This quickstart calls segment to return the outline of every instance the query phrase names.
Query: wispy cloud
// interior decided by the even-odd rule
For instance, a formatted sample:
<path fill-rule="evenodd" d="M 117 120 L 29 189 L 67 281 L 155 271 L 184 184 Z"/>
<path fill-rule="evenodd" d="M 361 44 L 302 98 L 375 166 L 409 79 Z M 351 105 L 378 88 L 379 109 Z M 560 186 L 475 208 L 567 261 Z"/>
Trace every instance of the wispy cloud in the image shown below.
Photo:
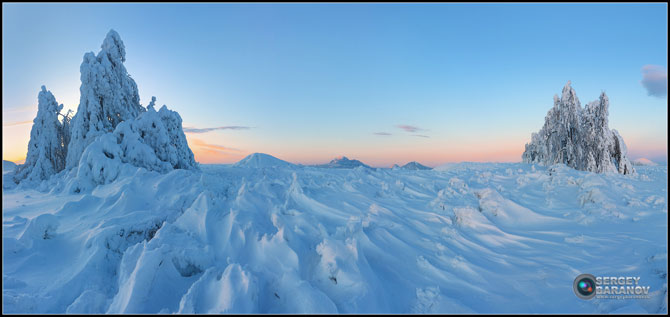
<path fill-rule="evenodd" d="M 243 151 L 233 148 L 223 146 L 215 144 L 208 143 L 200 139 L 193 138 L 191 141 L 192 145 L 199 148 L 203 149 L 216 151 L 219 152 L 225 152 L 223 153 L 230 152 L 239 153 Z"/>
<path fill-rule="evenodd" d="M 386 132 L 376 132 L 372 134 L 382 136 L 389 136 L 393 134 Z"/>
<path fill-rule="evenodd" d="M 20 125 L 29 124 L 34 122 L 31 120 L 29 121 L 24 121 L 10 122 L 6 122 L 8 123 L 3 122 L 3 127 L 13 126 Z"/>
<path fill-rule="evenodd" d="M 430 138 L 430 136 L 425 135 L 413 134 L 415 135 L 411 135 L 417 137 Z"/>
<path fill-rule="evenodd" d="M 652 96 L 661 97 L 665 97 L 667 94 L 667 71 L 665 67 L 657 65 L 643 65 L 642 70 L 643 78 L 641 82 L 643 86 L 647 89 L 648 95 Z"/>
<path fill-rule="evenodd" d="M 222 126 L 220 127 L 206 128 L 184 127 L 183 130 L 186 133 L 205 133 L 217 130 L 243 130 L 250 129 L 250 127 L 244 126 Z"/>
<path fill-rule="evenodd" d="M 401 129 L 407 132 L 412 132 L 423 131 L 424 129 L 417 127 L 409 125 L 397 125 L 396 127 Z"/>
<path fill-rule="evenodd" d="M 11 107 L 3 108 L 3 113 L 8 113 L 27 112 L 36 112 L 37 110 L 37 105 L 29 105 L 27 106 Z"/>

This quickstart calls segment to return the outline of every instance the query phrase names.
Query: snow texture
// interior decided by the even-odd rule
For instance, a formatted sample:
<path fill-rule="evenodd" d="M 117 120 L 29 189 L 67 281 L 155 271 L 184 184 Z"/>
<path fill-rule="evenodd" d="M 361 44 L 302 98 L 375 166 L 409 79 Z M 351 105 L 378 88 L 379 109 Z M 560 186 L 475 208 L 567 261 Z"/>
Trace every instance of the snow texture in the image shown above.
<path fill-rule="evenodd" d="M 519 163 L 466 163 L 423 171 L 395 169 L 328 169 L 294 165 L 268 168 L 239 165 L 204 165 L 198 170 L 175 169 L 163 174 L 126 164 L 114 182 L 98 185 L 90 191 L 41 192 L 30 188 L 15 188 L 3 191 L 3 313 L 466 313 L 566 313 L 570 314 L 628 312 L 667 314 L 667 166 L 641 166 L 637 173 L 629 176 L 578 171 L 562 164 L 542 166 Z M 573 279 L 582 272 L 602 276 L 641 276 L 640 283 L 651 287 L 648 299 L 580 299 L 572 293 Z"/>
<path fill-rule="evenodd" d="M 525 151 L 522 156 L 523 162 L 550 165 L 558 163 L 562 163 L 578 170 L 589 171 L 598 173 L 613 172 L 624 174 L 631 174 L 636 172 L 627 156 L 627 149 L 623 139 L 616 130 L 610 130 L 608 126 L 608 116 L 609 100 L 605 93 L 601 93 L 599 100 L 590 102 L 582 109 L 578 98 L 569 81 L 563 89 L 561 98 L 554 96 L 554 105 L 547 114 L 544 125 L 540 131 L 531 135 L 531 142 L 526 144 Z"/>
<path fill-rule="evenodd" d="M 13 176 L 14 182 L 18 184 L 24 180 L 28 183 L 38 182 L 44 180 L 61 171 L 65 168 L 65 160 L 67 152 L 67 142 L 69 137 L 69 133 L 67 123 L 63 124 L 58 117 L 64 105 L 58 104 L 52 93 L 42 86 L 38 96 L 38 113 L 33 121 L 27 155 L 25 163 L 17 167 Z"/>

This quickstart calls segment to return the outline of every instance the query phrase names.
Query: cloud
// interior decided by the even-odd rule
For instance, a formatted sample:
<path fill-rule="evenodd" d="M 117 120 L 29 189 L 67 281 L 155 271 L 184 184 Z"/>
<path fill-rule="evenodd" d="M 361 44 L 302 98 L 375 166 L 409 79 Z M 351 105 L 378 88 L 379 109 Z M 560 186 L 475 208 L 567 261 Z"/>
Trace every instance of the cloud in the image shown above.
<path fill-rule="evenodd" d="M 373 134 L 381 136 L 389 136 L 393 134 L 386 132 L 377 132 L 373 133 Z"/>
<path fill-rule="evenodd" d="M 429 136 L 425 135 L 413 134 L 415 135 L 411 135 L 417 137 L 430 138 Z"/>
<path fill-rule="evenodd" d="M 200 139 L 194 139 L 191 139 L 191 143 L 195 146 L 202 149 L 211 151 L 215 151 L 223 153 L 227 153 L 231 152 L 238 153 L 242 152 L 241 150 L 233 148 L 231 148 L 219 145 L 213 144 L 208 143 Z"/>
<path fill-rule="evenodd" d="M 33 113 L 37 111 L 37 105 L 27 105 L 29 106 L 11 107 L 3 108 L 3 114 L 6 113 L 12 113 L 29 112 L 33 112 Z"/>
<path fill-rule="evenodd" d="M 33 123 L 33 120 L 29 120 L 31 121 L 23 121 L 13 122 L 3 123 L 3 127 L 13 126 L 27 124 Z"/>
<path fill-rule="evenodd" d="M 243 130 L 250 129 L 250 127 L 242 126 L 222 126 L 220 127 L 206 128 L 184 127 L 183 130 L 186 133 L 205 133 L 210 132 L 216 130 Z"/>
<path fill-rule="evenodd" d="M 407 132 L 413 132 L 422 131 L 425 130 L 414 126 L 408 125 L 397 125 L 396 127 L 406 131 Z"/>
<path fill-rule="evenodd" d="M 667 71 L 664 66 L 654 65 L 643 65 L 642 70 L 643 78 L 641 82 L 643 86 L 647 89 L 648 95 L 652 96 L 661 97 L 665 97 L 667 94 Z"/>

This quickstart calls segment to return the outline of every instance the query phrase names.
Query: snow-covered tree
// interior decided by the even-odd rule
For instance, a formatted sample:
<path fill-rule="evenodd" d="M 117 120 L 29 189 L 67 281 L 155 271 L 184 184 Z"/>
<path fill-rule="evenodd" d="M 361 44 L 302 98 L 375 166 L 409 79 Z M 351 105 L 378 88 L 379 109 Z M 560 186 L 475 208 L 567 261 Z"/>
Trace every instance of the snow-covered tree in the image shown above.
<path fill-rule="evenodd" d="M 52 93 L 42 86 L 38 96 L 38 112 L 33 122 L 26 160 L 25 163 L 17 167 L 13 176 L 15 183 L 19 183 L 25 180 L 30 181 L 39 181 L 47 179 L 52 175 L 62 171 L 65 167 L 65 158 L 67 154 L 67 148 L 66 141 L 68 137 L 67 123 L 64 119 L 66 127 L 60 122 L 58 117 L 63 106 L 58 104 Z"/>
<path fill-rule="evenodd" d="M 187 143 L 181 124 L 181 118 L 177 112 L 169 110 L 164 106 L 158 111 L 154 110 L 155 96 L 146 111 L 134 119 L 129 119 L 119 123 L 113 133 L 107 133 L 96 138 L 84 151 L 77 169 L 77 176 L 80 182 L 73 190 L 77 188 L 89 188 L 99 184 L 106 184 L 115 180 L 123 167 L 124 163 L 163 173 L 176 169 L 198 169 L 198 165 L 195 161 L 194 156 Z"/>
<path fill-rule="evenodd" d="M 554 96 L 554 106 L 549 111 L 545 119 L 545 123 L 540 131 L 531 135 L 531 142 L 527 144 L 525 151 L 522 156 L 523 161 L 529 163 L 551 164 L 562 163 L 579 170 L 591 171 L 599 173 L 606 172 L 617 172 L 623 174 L 630 174 L 635 172 L 628 158 L 625 143 L 616 130 L 609 130 L 608 125 L 608 115 L 609 99 L 603 91 L 598 100 L 589 103 L 582 109 L 576 94 L 569 81 L 563 89 L 561 98 Z"/>
<path fill-rule="evenodd" d="M 73 118 L 71 124 L 71 132 L 67 158 L 67 168 L 76 167 L 84 150 L 97 136 L 113 131 L 120 122 L 136 117 L 145 110 L 140 104 L 138 91 L 136 83 L 128 74 L 123 64 L 125 60 L 125 47 L 117 32 L 110 30 L 102 44 L 100 52 L 96 55 L 91 52 L 85 54 L 80 69 L 81 74 L 80 103 L 76 114 Z"/>

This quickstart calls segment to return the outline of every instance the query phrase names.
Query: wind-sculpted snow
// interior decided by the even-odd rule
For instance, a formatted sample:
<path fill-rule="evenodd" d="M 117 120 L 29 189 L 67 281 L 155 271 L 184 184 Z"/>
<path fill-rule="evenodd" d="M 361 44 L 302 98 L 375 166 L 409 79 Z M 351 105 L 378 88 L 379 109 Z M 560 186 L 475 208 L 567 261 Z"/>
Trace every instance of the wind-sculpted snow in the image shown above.
<path fill-rule="evenodd" d="M 598 173 L 613 172 L 624 174 L 630 174 L 636 172 L 627 156 L 627 149 L 623 139 L 616 130 L 610 130 L 608 126 L 609 102 L 607 95 L 603 92 L 598 100 L 588 103 L 583 110 L 575 92 L 568 82 L 563 89 L 561 98 L 555 95 L 553 108 L 549 110 L 542 128 L 539 132 L 531 134 L 531 142 L 526 145 L 525 151 L 522 156 L 524 162 L 550 165 L 558 163 L 562 163 L 579 170 L 590 171 Z"/>
<path fill-rule="evenodd" d="M 291 165 L 285 166 L 203 165 L 200 170 L 172 170 L 164 174 L 125 164 L 114 180 L 77 193 L 68 190 L 47 192 L 17 188 L 3 192 L 3 313 L 459 313 L 603 313 L 620 312 L 667 313 L 667 166 L 641 167 L 632 175 L 586 173 L 560 165 L 466 163 L 445 165 L 434 170 L 375 169 L 360 167 L 352 169 L 329 169 Z M 573 279 L 581 273 L 610 276 L 633 275 L 651 287 L 649 299 L 631 300 L 579 299 L 572 292 Z M 98 139 L 100 154 L 110 150 Z M 257 162 L 272 161 L 272 157 L 259 156 Z"/>

